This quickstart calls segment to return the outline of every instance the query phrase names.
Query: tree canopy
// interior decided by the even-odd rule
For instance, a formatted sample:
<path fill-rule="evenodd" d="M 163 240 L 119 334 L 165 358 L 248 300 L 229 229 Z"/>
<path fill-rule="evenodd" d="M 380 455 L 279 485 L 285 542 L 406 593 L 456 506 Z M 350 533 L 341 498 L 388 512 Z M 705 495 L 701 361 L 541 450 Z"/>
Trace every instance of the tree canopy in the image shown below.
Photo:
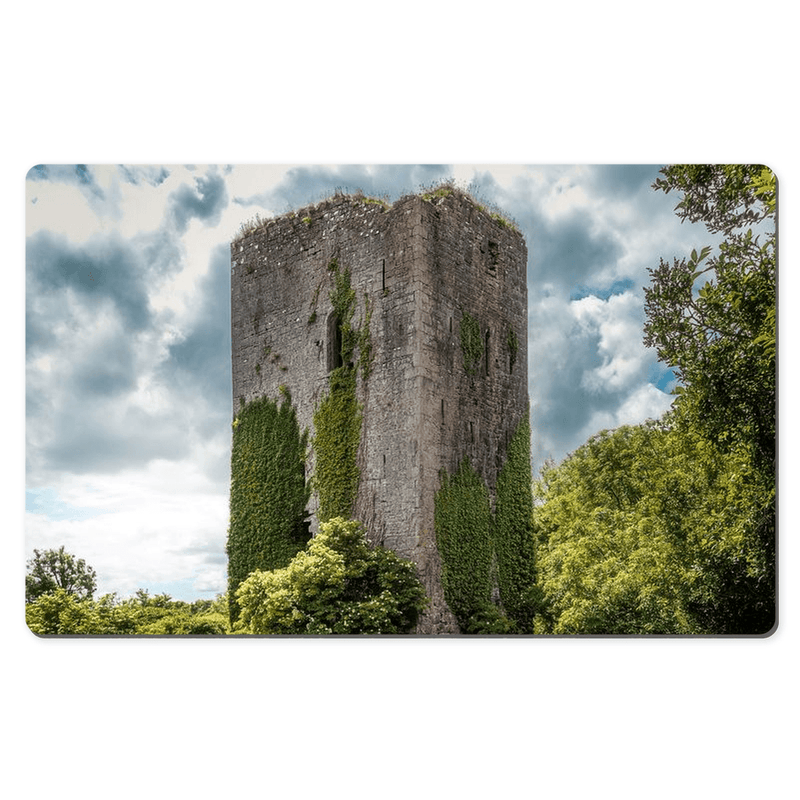
<path fill-rule="evenodd" d="M 96 589 L 96 571 L 83 560 L 67 552 L 63 545 L 58 550 L 52 549 L 42 551 L 35 549 L 33 558 L 27 562 L 28 571 L 25 584 L 26 602 L 32 602 L 43 595 L 53 593 L 60 590 L 79 599 L 91 599 Z"/>
<path fill-rule="evenodd" d="M 676 214 L 683 220 L 694 222 L 703 222 L 712 233 L 722 232 L 728 235 L 734 230 L 754 225 L 775 213 L 777 202 L 777 187 L 774 173 L 765 165 L 749 165 L 679 164 L 666 167 L 660 171 L 664 177 L 656 179 L 653 188 L 668 193 L 676 189 L 683 194 L 675 209 Z"/>
<path fill-rule="evenodd" d="M 749 469 L 740 477 L 742 494 L 754 500 L 740 511 L 748 520 L 750 545 L 747 556 L 747 580 L 755 583 L 756 603 L 767 614 L 775 599 L 775 551 L 776 417 L 777 383 L 776 356 L 777 262 L 776 235 L 777 183 L 773 172 L 761 165 L 678 165 L 664 169 L 654 188 L 667 192 L 674 188 L 684 192 L 676 210 L 680 216 L 703 222 L 710 232 L 720 231 L 726 235 L 717 252 L 709 245 L 670 266 L 663 262 L 651 272 L 652 284 L 645 292 L 646 309 L 645 344 L 656 347 L 660 359 L 673 367 L 682 384 L 675 406 L 683 428 L 698 431 L 724 453 L 734 453 Z M 757 236 L 753 226 L 760 223 L 763 231 Z"/>
<path fill-rule="evenodd" d="M 660 421 L 598 433 L 560 465 L 547 468 L 537 488 L 540 502 L 534 511 L 538 580 L 545 600 L 537 623 L 537 633 L 632 634 L 763 633 L 772 625 L 770 615 L 759 603 L 758 584 L 747 575 L 758 558 L 758 542 L 753 540 L 749 510 L 762 502 L 751 476 L 752 466 L 738 453 L 722 453 L 700 434 L 684 429 L 673 413 Z"/>
<path fill-rule="evenodd" d="M 681 384 L 679 404 L 692 407 L 695 420 L 712 440 L 724 449 L 743 445 L 766 471 L 773 469 L 775 456 L 776 352 L 776 242 L 774 228 L 761 243 L 751 229 L 736 231 L 743 219 L 761 221 L 774 216 L 774 204 L 761 200 L 766 195 L 747 188 L 755 178 L 764 180 L 761 167 L 687 166 L 664 169 L 667 178 L 655 184 L 667 192 L 674 185 L 687 192 L 678 207 L 684 216 L 705 221 L 709 231 L 724 230 L 728 236 L 715 254 L 709 245 L 670 265 L 662 260 L 657 268 L 650 270 L 652 282 L 645 290 L 646 321 L 644 343 L 657 349 L 659 359 L 672 367 Z M 708 180 L 714 191 L 701 184 L 689 183 L 691 177 Z"/>

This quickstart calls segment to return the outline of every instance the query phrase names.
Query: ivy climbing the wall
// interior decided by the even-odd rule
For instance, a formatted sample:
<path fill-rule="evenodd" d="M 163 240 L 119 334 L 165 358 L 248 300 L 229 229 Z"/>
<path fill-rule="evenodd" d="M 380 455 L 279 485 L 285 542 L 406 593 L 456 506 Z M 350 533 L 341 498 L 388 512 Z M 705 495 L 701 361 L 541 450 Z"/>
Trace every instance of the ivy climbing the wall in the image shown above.
<path fill-rule="evenodd" d="M 535 551 L 532 527 L 532 475 L 530 457 L 530 424 L 527 412 L 517 428 L 508 448 L 505 462 L 498 477 L 496 492 L 494 528 L 494 540 L 498 571 L 498 580 L 501 600 L 506 613 L 514 622 L 518 633 L 532 633 L 534 617 L 537 609 L 535 579 Z"/>
<path fill-rule="evenodd" d="M 358 490 L 360 475 L 357 459 L 362 423 L 362 409 L 357 399 L 357 377 L 360 370 L 363 381 L 368 378 L 372 360 L 372 347 L 369 327 L 372 311 L 365 293 L 364 299 L 365 317 L 355 326 L 353 322 L 357 301 L 357 295 L 351 284 L 350 271 L 340 266 L 337 258 L 328 265 L 334 283 L 329 298 L 340 330 L 340 365 L 330 373 L 328 391 L 314 412 L 314 441 L 315 463 L 314 486 L 318 493 L 319 501 L 318 520 L 324 522 L 335 517 L 351 518 Z"/>
<path fill-rule="evenodd" d="M 465 457 L 454 476 L 441 473 L 441 487 L 435 498 L 435 527 L 437 547 L 442 561 L 442 583 L 447 603 L 455 615 L 462 633 L 532 633 L 534 617 L 539 606 L 535 572 L 535 549 L 531 522 L 533 502 L 530 457 L 530 425 L 527 413 L 518 426 L 508 446 L 505 462 L 498 477 L 495 501 L 495 514 L 491 512 L 488 488 Z M 496 578 L 504 613 L 491 602 Z"/>
<path fill-rule="evenodd" d="M 333 371 L 329 379 L 329 391 L 323 398 L 314 413 L 314 439 L 315 463 L 314 485 L 319 497 L 318 520 L 324 522 L 335 517 L 351 518 L 358 489 L 360 475 L 357 460 L 362 420 L 361 407 L 356 398 L 356 374 L 353 365 L 345 365 Z"/>
<path fill-rule="evenodd" d="M 485 633 L 506 632 L 510 627 L 491 601 L 493 578 L 492 516 L 486 486 L 465 457 L 454 475 L 441 474 L 441 486 L 435 497 L 435 530 L 437 546 L 442 562 L 442 585 L 446 601 L 453 612 L 463 633 Z"/>
<path fill-rule="evenodd" d="M 288 390 L 282 388 L 283 400 L 280 404 L 269 398 L 259 398 L 242 407 L 233 424 L 231 467 L 230 524 L 226 549 L 228 557 L 228 593 L 231 624 L 235 622 L 239 614 L 235 591 L 253 570 L 270 570 L 283 567 L 304 547 L 309 538 L 306 507 L 310 496 L 310 487 L 305 476 L 305 464 L 308 439 L 307 430 L 301 433 Z"/>
<path fill-rule="evenodd" d="M 333 259 L 330 263 L 328 268 L 333 277 L 334 286 L 330 294 L 330 300 L 340 328 L 341 338 L 341 361 L 345 366 L 352 361 L 354 349 L 358 343 L 359 331 L 353 324 L 353 319 L 356 303 L 356 291 L 351 287 L 350 271 L 339 267 L 338 259 Z"/>

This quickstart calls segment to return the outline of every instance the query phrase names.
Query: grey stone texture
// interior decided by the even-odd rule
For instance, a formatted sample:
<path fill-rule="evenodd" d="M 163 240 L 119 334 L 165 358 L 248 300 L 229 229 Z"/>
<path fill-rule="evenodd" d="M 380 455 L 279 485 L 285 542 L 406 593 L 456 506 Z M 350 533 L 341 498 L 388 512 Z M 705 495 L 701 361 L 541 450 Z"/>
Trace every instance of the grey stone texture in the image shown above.
<path fill-rule="evenodd" d="M 313 432 L 313 410 L 327 391 L 329 370 L 335 365 L 335 326 L 329 294 L 333 285 L 329 265 L 333 259 L 349 271 L 358 297 L 354 323 L 365 318 L 365 296 L 372 309 L 370 328 L 373 358 L 369 379 L 358 381 L 358 398 L 364 409 L 359 461 L 361 476 L 354 517 L 364 523 L 370 540 L 414 561 L 432 602 L 418 628 L 418 633 L 457 633 L 458 627 L 443 597 L 434 528 L 434 501 L 442 469 L 452 474 L 465 456 L 486 482 L 492 498 L 510 439 L 528 408 L 526 247 L 522 234 L 457 189 L 441 196 L 409 195 L 388 207 L 364 197 L 339 195 L 315 205 L 262 223 L 232 243 L 231 281 L 233 408 L 262 395 L 278 398 L 280 385 L 289 388 L 301 425 Z M 472 375 L 465 367 L 460 331 L 466 314 L 478 321 L 483 352 Z M 313 446 L 307 469 L 313 473 Z"/>

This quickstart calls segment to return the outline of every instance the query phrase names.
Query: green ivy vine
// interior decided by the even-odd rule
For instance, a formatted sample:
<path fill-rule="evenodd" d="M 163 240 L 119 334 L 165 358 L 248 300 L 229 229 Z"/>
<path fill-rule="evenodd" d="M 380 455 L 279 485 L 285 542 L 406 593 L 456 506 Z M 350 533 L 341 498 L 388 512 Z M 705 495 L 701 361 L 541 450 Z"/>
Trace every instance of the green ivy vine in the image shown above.
<path fill-rule="evenodd" d="M 441 486 L 435 497 L 435 531 L 437 546 L 442 562 L 442 584 L 446 601 L 453 612 L 463 633 L 528 633 L 533 631 L 533 618 L 538 608 L 535 584 L 534 540 L 531 527 L 532 501 L 530 454 L 530 424 L 526 414 L 511 440 L 505 462 L 498 478 L 495 513 L 491 512 L 488 489 L 465 457 L 454 475 L 441 474 Z M 491 602 L 496 579 L 503 611 Z"/>
<path fill-rule="evenodd" d="M 372 344 L 370 330 L 372 311 L 366 292 L 364 296 L 364 316 L 356 326 L 353 322 L 357 303 L 356 290 L 352 287 L 350 270 L 339 266 L 338 259 L 333 259 L 328 267 L 333 279 L 330 301 L 341 331 L 341 366 L 330 373 L 328 390 L 314 412 L 314 450 L 316 459 L 314 485 L 319 497 L 318 519 L 322 523 L 336 517 L 351 518 L 358 490 L 360 475 L 357 459 L 363 415 L 356 394 L 358 372 L 364 381 L 369 377 L 372 361 Z"/>
<path fill-rule="evenodd" d="M 231 624 L 238 618 L 239 610 L 235 597 L 236 588 L 255 570 L 270 570 L 285 566 L 305 545 L 309 538 L 307 503 L 310 497 L 310 487 L 305 476 L 305 464 L 308 441 L 308 431 L 301 432 L 288 390 L 281 386 L 282 403 L 263 397 L 243 405 L 233 422 L 231 466 L 230 520 L 226 550 L 228 557 L 228 593 Z"/>
<path fill-rule="evenodd" d="M 530 429 L 529 414 L 525 413 L 509 444 L 505 462 L 498 476 L 496 491 L 494 526 L 494 543 L 498 569 L 498 580 L 501 600 L 506 613 L 514 622 L 519 632 L 533 633 L 533 621 L 537 608 L 536 599 L 532 594 L 535 590 L 535 546 L 532 528 L 533 501 L 532 496 L 532 475 L 530 457 Z"/>
<path fill-rule="evenodd" d="M 507 632 L 509 626 L 491 600 L 493 581 L 493 564 L 492 517 L 486 486 L 465 457 L 453 477 L 441 472 L 441 486 L 435 497 L 435 533 L 437 546 L 442 562 L 442 585 L 446 601 L 453 612 L 463 633 Z"/>
<path fill-rule="evenodd" d="M 331 372 L 329 383 L 329 390 L 317 407 L 314 414 L 314 443 L 315 459 L 314 488 L 318 491 L 319 501 L 318 519 L 321 524 L 335 517 L 351 518 L 357 493 L 360 476 L 357 460 L 362 421 L 362 409 L 356 398 L 356 374 L 353 365 L 345 365 Z"/>

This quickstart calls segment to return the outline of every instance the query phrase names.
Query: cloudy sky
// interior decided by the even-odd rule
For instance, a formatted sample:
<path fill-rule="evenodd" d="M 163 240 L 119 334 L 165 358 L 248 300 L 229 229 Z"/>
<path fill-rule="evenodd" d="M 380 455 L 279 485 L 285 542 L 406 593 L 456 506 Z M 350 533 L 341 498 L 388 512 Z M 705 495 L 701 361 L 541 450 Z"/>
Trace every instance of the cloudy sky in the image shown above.
<path fill-rule="evenodd" d="M 660 166 L 490 166 L 462 165 L 433 166 L 38 166 L 28 172 L 26 183 L 26 552 L 63 545 L 97 569 L 99 594 L 116 591 L 124 598 L 140 587 L 188 601 L 225 591 L 231 406 L 229 304 L 229 242 L 246 219 L 276 215 L 322 199 L 336 190 L 360 191 L 392 200 L 449 178 L 500 208 L 520 226 L 529 247 L 529 371 L 535 470 L 549 457 L 558 461 L 598 430 L 660 416 L 670 405 L 673 376 L 642 343 L 643 288 L 648 282 L 647 268 L 711 242 L 705 228 L 680 222 L 673 212 L 676 197 L 651 190 Z"/>

